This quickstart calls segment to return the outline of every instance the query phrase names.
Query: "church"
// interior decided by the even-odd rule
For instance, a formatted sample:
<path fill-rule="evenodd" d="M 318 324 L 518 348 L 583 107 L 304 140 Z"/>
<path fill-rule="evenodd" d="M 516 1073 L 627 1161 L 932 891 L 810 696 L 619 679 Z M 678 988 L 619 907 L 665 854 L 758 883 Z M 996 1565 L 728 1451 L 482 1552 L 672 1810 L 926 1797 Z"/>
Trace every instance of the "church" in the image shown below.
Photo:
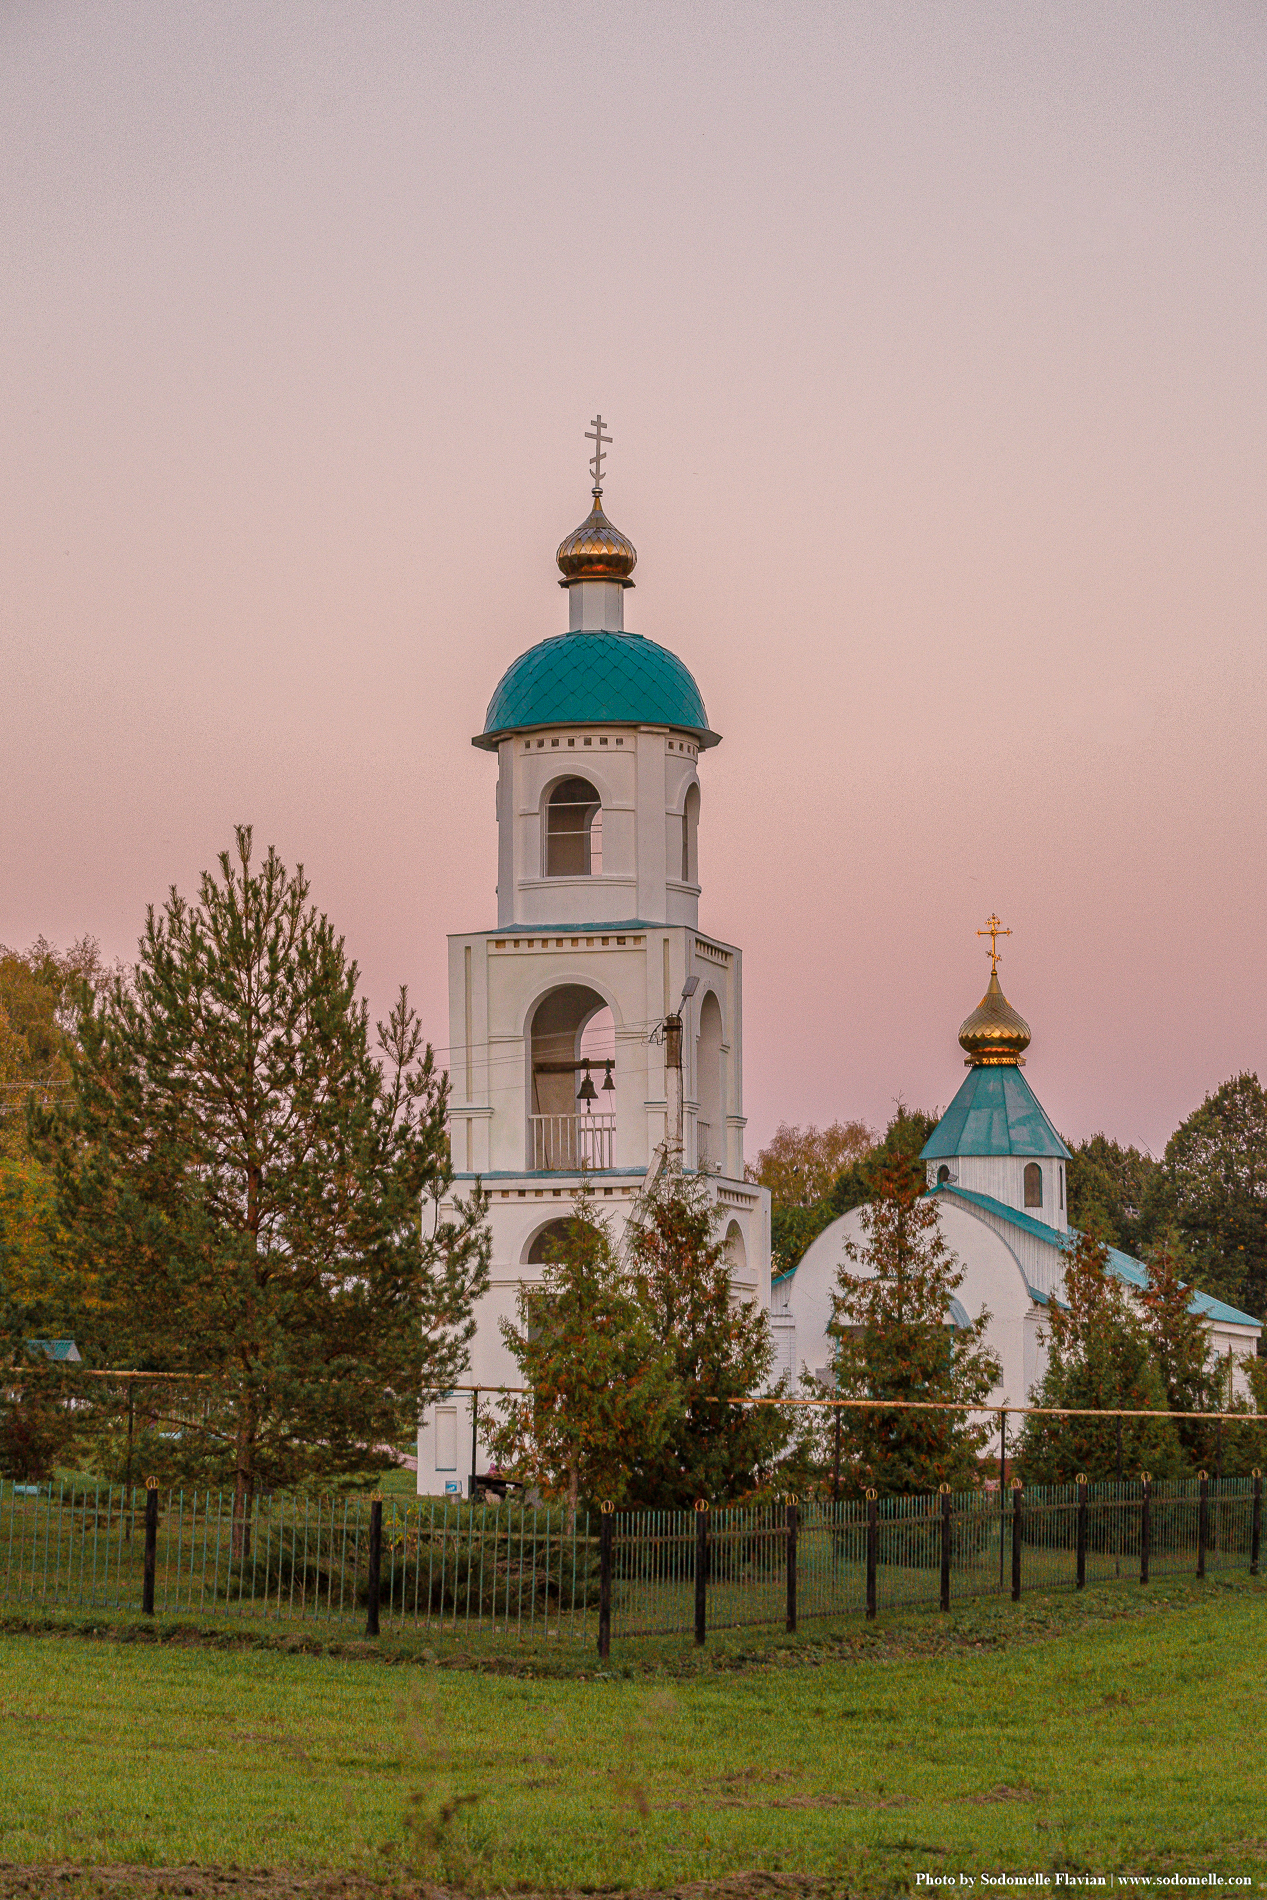
<path fill-rule="evenodd" d="M 984 1308 L 992 1316 L 986 1340 L 1002 1364 L 1002 1379 L 989 1400 L 992 1406 L 1024 1406 L 1046 1370 L 1045 1317 L 1049 1302 L 1060 1297 L 1067 1250 L 1077 1233 L 1068 1226 L 1065 1170 L 1070 1154 L 1023 1074 L 1030 1027 L 1005 998 L 998 977 L 998 936 L 1008 934 L 993 916 L 982 934 L 991 936 L 992 971 L 985 996 L 958 1031 L 968 1073 L 921 1153 L 929 1190 L 938 1200 L 942 1235 L 964 1275 L 950 1313 L 951 1323 L 966 1324 Z M 771 1318 L 778 1367 L 796 1384 L 806 1371 L 830 1386 L 832 1296 L 848 1242 L 866 1246 L 857 1208 L 838 1219 L 817 1237 L 793 1270 L 773 1281 Z M 1231 1359 L 1236 1392 L 1248 1390 L 1238 1360 L 1256 1352 L 1262 1322 L 1204 1293 L 1193 1292 L 1190 1308 L 1205 1318 L 1212 1358 Z M 1115 1249 L 1109 1249 L 1110 1270 L 1132 1290 L 1147 1284 L 1142 1263 Z M 863 1274 L 866 1265 L 850 1260 L 849 1271 Z"/>
<path fill-rule="evenodd" d="M 605 429 L 595 418 L 592 511 L 556 551 L 568 624 L 520 653 L 497 683 L 475 746 L 497 757 L 497 924 L 448 937 L 451 1143 L 457 1195 L 481 1181 L 491 1198 L 492 1282 L 477 1311 L 468 1383 L 482 1390 L 520 1382 L 498 1322 L 517 1316 L 520 1289 L 533 1283 L 582 1182 L 618 1237 L 665 1147 L 708 1178 L 718 1209 L 735 1298 L 769 1305 L 770 1209 L 768 1192 L 744 1179 L 742 953 L 699 929 L 700 760 L 716 744 L 697 683 L 679 657 L 624 623 L 637 552 L 602 510 Z M 471 1394 L 458 1391 L 425 1411 L 418 1434 L 418 1492 L 467 1495 L 472 1473 L 485 1470 L 487 1452 L 474 1433 Z"/>

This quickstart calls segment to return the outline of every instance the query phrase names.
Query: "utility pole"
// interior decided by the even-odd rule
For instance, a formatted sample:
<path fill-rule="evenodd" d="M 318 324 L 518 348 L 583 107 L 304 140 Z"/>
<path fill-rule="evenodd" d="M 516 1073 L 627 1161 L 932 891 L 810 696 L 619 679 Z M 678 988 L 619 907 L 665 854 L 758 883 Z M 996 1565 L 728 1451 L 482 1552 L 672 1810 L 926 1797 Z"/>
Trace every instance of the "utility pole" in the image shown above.
<path fill-rule="evenodd" d="M 680 1162 L 682 1154 L 683 1134 L 682 1016 L 675 1012 L 665 1018 L 664 1025 L 666 1082 L 676 1073 L 675 1100 L 671 1107 L 675 1134 L 676 1151 Z"/>

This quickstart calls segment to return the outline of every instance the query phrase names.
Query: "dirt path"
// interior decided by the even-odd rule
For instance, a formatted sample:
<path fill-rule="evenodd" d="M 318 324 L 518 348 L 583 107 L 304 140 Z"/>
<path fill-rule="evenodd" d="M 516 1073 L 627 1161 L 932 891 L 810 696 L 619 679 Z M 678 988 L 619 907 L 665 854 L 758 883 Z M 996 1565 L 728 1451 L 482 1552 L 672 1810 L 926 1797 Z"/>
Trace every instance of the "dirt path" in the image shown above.
<path fill-rule="evenodd" d="M 84 1866 L 76 1863 L 25 1865 L 0 1862 L 0 1900 L 162 1900 L 188 1895 L 191 1900 L 468 1900 L 467 1892 L 421 1880 L 398 1879 L 375 1881 L 356 1874 L 324 1873 L 305 1874 L 282 1870 L 209 1867 Z M 605 1889 L 625 1900 L 848 1900 L 846 1889 L 828 1880 L 757 1872 L 659 1890 Z M 579 1890 L 537 1895 L 518 1892 L 515 1900 L 582 1900 Z M 500 1900 L 508 1889 L 488 1889 L 480 1900 Z M 586 1889 L 583 1900 L 594 1900 L 595 1889 Z"/>

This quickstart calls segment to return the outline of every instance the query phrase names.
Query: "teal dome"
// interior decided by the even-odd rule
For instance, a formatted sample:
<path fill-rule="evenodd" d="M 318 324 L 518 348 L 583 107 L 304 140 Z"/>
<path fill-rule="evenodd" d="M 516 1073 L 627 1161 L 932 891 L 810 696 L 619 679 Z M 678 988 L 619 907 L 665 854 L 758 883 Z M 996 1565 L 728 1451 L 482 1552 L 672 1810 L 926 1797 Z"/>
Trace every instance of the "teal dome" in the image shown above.
<path fill-rule="evenodd" d="M 962 1157 L 1037 1156 L 1071 1158 L 1068 1149 L 1052 1125 L 1022 1073 L 1017 1066 L 974 1064 L 922 1151 L 919 1159 L 936 1160 Z"/>
<path fill-rule="evenodd" d="M 644 637 L 627 632 L 576 631 L 546 639 L 517 658 L 499 681 L 488 708 L 483 732 L 472 743 L 491 751 L 509 733 L 550 725 L 660 725 L 691 733 L 702 748 L 719 743 L 719 736 L 710 730 L 700 692 L 689 670 L 675 655 Z"/>

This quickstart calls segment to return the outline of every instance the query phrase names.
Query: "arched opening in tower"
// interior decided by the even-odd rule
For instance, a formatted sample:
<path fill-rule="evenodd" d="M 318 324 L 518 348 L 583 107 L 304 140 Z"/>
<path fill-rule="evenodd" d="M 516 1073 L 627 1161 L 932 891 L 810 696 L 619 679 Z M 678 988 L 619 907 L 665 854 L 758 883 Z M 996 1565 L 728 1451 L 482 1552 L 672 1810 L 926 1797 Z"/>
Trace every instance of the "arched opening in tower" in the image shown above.
<path fill-rule="evenodd" d="M 722 1070 L 722 1016 L 716 995 L 710 990 L 705 995 L 700 1008 L 697 1060 L 698 1115 L 697 1120 L 697 1165 L 701 1171 L 720 1172 L 725 1158 Z"/>
<path fill-rule="evenodd" d="M 586 986 L 569 983 L 549 992 L 536 1006 L 531 1024 L 528 1135 L 528 1164 L 533 1170 L 556 1171 L 608 1168 L 614 1165 L 615 1039 L 613 1013 L 603 997 Z"/>
<path fill-rule="evenodd" d="M 568 877 L 602 875 L 602 803 L 596 788 L 585 778 L 570 777 L 561 781 L 550 794 L 546 807 L 546 855 L 545 874 L 550 877 Z"/>

